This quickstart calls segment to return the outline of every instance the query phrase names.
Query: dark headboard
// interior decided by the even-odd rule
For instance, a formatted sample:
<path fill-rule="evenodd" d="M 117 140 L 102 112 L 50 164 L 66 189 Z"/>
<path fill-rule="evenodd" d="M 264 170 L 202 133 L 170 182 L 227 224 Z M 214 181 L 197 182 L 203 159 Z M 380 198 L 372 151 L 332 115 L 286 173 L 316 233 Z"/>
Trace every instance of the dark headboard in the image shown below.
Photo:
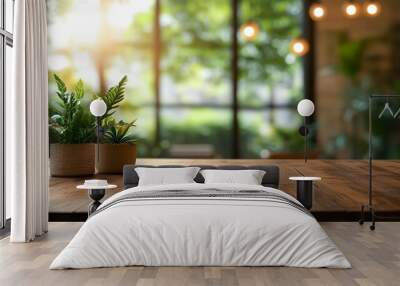
<path fill-rule="evenodd" d="M 279 188 L 279 170 L 278 166 L 272 165 L 258 165 L 250 166 L 228 165 L 222 166 L 200 165 L 196 165 L 196 167 L 200 167 L 202 169 L 210 169 L 233 170 L 242 170 L 251 169 L 262 170 L 267 171 L 263 178 L 262 183 L 263 186 L 275 188 Z M 188 167 L 181 165 L 163 165 L 159 166 L 149 165 L 125 165 L 123 169 L 123 179 L 124 189 L 135 187 L 138 185 L 139 178 L 135 170 L 136 167 L 145 167 L 152 168 L 157 167 L 161 168 L 182 167 Z M 196 183 L 204 183 L 204 178 L 199 172 L 195 179 Z"/>

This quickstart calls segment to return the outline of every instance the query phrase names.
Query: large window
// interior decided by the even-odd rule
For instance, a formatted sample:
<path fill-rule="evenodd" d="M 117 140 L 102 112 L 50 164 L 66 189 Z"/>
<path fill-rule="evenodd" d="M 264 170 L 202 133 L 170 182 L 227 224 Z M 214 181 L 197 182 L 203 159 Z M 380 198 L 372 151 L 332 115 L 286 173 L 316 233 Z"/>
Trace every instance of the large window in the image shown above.
<path fill-rule="evenodd" d="M 256 158 L 271 152 L 295 152 L 297 147 L 299 119 L 295 111 L 295 104 L 303 95 L 302 66 L 301 61 L 290 54 L 288 47 L 291 39 L 301 34 L 302 0 L 215 0 L 197 1 L 163 0 L 138 1 L 132 0 L 96 0 L 88 1 L 66 0 L 52 0 L 47 2 L 49 7 L 49 69 L 71 83 L 82 77 L 88 90 L 95 93 L 104 92 L 108 86 L 117 82 L 124 74 L 128 75 L 127 99 L 118 114 L 121 119 L 128 120 L 137 119 L 136 135 L 140 138 L 139 156 L 174 156 L 174 146 L 184 144 L 209 146 L 209 152 L 217 157 L 237 157 Z M 256 22 L 260 30 L 258 37 L 251 42 L 241 38 L 240 27 L 248 22 Z M 54 85 L 51 81 L 50 100 L 54 95 Z"/>
<path fill-rule="evenodd" d="M 300 123 L 295 107 L 303 95 L 302 61 L 287 51 L 291 40 L 302 32 L 299 25 L 302 12 L 302 1 L 293 0 L 273 1 L 249 0 L 240 2 L 240 23 L 254 22 L 258 25 L 260 32 L 255 40 L 246 42 L 240 37 L 239 64 L 239 90 L 238 97 L 239 101 L 240 143 L 240 155 L 244 157 L 250 157 L 269 156 L 264 153 L 280 152 L 295 152 L 303 146 L 297 142 L 298 135 L 297 130 Z"/>
<path fill-rule="evenodd" d="M 5 144 L 5 108 L 7 100 L 11 95 L 11 78 L 12 66 L 13 26 L 13 20 L 14 0 L 1 0 L 0 3 L 0 78 L 0 228 L 4 228 L 6 219 L 10 218 L 11 215 L 10 210 L 10 194 L 6 191 L 5 184 L 5 157 L 4 159 L 5 152 L 4 148 Z"/>

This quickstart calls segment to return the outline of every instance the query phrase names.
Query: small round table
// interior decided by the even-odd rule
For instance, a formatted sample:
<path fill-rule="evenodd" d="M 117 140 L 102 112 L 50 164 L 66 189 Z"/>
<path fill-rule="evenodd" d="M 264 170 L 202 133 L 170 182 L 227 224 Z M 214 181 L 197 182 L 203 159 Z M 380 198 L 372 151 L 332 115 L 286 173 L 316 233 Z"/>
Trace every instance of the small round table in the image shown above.
<path fill-rule="evenodd" d="M 84 189 L 88 190 L 88 194 L 89 196 L 93 201 L 88 207 L 88 215 L 90 216 L 101 204 L 100 200 L 104 197 L 106 188 L 107 189 L 113 189 L 117 187 L 116 185 L 97 186 L 83 185 L 79 185 L 75 188 L 80 189 Z"/>
<path fill-rule="evenodd" d="M 300 176 L 298 177 L 290 177 L 289 180 L 296 181 L 297 183 L 297 199 L 301 204 L 302 202 L 303 206 L 309 210 L 312 208 L 313 196 L 313 181 L 317 181 L 321 180 L 321 177 L 308 177 Z"/>

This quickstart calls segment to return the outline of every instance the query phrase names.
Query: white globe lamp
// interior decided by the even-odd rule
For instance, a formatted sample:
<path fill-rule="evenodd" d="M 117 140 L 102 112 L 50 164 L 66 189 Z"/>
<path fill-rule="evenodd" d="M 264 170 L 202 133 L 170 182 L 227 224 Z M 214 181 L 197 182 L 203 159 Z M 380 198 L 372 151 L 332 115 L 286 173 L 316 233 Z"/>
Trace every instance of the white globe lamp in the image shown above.
<path fill-rule="evenodd" d="M 93 100 L 90 105 L 90 110 L 91 114 L 95 116 L 95 117 L 99 117 L 103 116 L 106 112 L 107 110 L 107 106 L 105 102 L 101 99 L 100 98 Z"/>
<path fill-rule="evenodd" d="M 304 125 L 300 127 L 299 131 L 302 136 L 304 136 L 304 158 L 306 164 L 307 162 L 307 158 L 308 140 L 309 130 L 307 126 L 307 117 L 311 116 L 314 112 L 315 109 L 314 104 L 311 100 L 307 99 L 303 99 L 298 103 L 297 108 L 298 113 L 303 117 L 304 117 Z"/>
<path fill-rule="evenodd" d="M 297 108 L 298 113 L 302 116 L 305 117 L 311 116 L 314 112 L 315 109 L 314 104 L 311 100 L 307 99 L 303 99 L 298 103 Z"/>
<path fill-rule="evenodd" d="M 100 134 L 100 117 L 102 117 L 107 111 L 107 106 L 105 102 L 101 99 L 100 98 L 93 100 L 90 105 L 90 113 L 96 117 L 96 127 L 97 147 L 97 159 L 99 162 L 100 158 L 99 152 Z"/>

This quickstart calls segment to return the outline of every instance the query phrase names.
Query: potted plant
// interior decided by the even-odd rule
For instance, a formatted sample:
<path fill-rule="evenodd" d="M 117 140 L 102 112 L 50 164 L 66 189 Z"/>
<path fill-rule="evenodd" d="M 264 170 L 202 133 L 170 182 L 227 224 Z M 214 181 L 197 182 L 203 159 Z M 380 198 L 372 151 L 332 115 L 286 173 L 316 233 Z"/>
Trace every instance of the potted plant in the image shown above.
<path fill-rule="evenodd" d="M 101 139 L 101 144 L 98 145 L 99 150 L 98 151 L 99 157 L 96 161 L 96 168 L 98 173 L 117 174 L 122 173 L 123 166 L 126 164 L 134 164 L 136 161 L 136 141 L 133 135 L 129 134 L 130 129 L 135 126 L 135 121 L 129 122 L 119 121 L 117 122 L 113 116 L 120 103 L 124 100 L 127 80 L 127 76 L 124 76 L 117 85 L 110 88 L 105 95 L 99 97 L 107 104 L 107 110 L 100 120 L 101 128 L 103 131 L 103 135 Z"/>
<path fill-rule="evenodd" d="M 102 144 L 98 144 L 99 152 L 99 157 L 97 161 L 96 166 L 98 173 L 117 174 L 122 173 L 122 169 L 125 164 L 134 164 L 136 161 L 136 139 L 132 135 L 128 134 L 130 128 L 136 125 L 134 121 L 129 123 L 122 121 L 116 122 L 113 118 L 106 123 L 105 132 L 102 140 Z"/>
<path fill-rule="evenodd" d="M 50 152 L 50 170 L 51 176 L 81 176 L 94 174 L 95 170 L 95 146 L 93 142 L 95 142 L 95 123 L 94 119 L 87 110 L 82 106 L 81 101 L 85 94 L 82 80 L 78 81 L 69 93 L 66 86 L 62 79 L 56 75 L 53 75 L 57 85 L 57 95 L 58 101 L 56 105 L 50 105 L 49 124 Z"/>

